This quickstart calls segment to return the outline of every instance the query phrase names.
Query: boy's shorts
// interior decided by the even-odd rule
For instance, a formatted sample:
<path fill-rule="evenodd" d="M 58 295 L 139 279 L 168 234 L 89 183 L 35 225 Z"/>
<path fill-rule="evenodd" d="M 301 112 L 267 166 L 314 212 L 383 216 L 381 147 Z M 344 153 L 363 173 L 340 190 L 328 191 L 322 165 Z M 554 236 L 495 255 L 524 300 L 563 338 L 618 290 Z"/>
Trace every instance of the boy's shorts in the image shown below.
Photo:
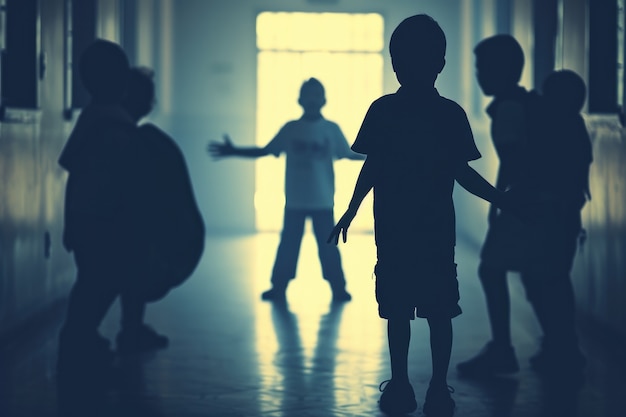
<path fill-rule="evenodd" d="M 376 282 L 376 299 L 378 303 L 379 317 L 386 319 L 408 319 L 413 320 L 417 317 L 424 318 L 452 318 L 462 314 L 461 308 L 458 304 L 459 296 L 456 266 L 454 262 L 439 263 L 427 262 L 417 262 L 412 260 L 392 261 L 383 261 L 379 259 L 375 268 Z"/>

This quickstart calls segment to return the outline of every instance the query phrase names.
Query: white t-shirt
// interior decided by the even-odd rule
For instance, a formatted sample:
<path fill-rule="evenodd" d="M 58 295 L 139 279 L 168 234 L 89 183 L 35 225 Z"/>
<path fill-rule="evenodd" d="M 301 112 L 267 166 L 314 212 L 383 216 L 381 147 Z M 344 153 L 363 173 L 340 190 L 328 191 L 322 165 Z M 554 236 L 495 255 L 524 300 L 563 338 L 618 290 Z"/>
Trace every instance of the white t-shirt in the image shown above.
<path fill-rule="evenodd" d="M 277 156 L 284 152 L 286 156 L 285 191 L 286 209 L 332 209 L 334 204 L 334 176 L 333 161 L 354 154 L 340 128 L 336 123 L 321 118 L 316 120 L 299 119 L 286 123 L 265 148 L 268 152 Z"/>

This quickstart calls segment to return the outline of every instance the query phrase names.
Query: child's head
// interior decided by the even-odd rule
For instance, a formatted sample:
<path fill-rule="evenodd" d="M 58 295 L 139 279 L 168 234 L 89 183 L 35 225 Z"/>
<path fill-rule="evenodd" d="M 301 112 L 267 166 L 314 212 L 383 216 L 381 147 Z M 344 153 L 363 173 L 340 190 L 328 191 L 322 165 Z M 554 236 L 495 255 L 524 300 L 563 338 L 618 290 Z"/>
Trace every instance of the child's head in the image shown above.
<path fill-rule="evenodd" d="M 129 61 L 124 51 L 119 45 L 109 41 L 101 39 L 97 39 L 81 54 L 79 65 L 79 73 L 83 84 L 91 96 L 93 100 L 102 103 L 118 103 L 123 97 L 126 90 L 129 72 Z"/>
<path fill-rule="evenodd" d="M 586 86 L 584 80 L 577 74 L 570 70 L 560 70 L 551 72 L 542 84 L 542 92 L 549 105 L 568 113 L 579 113 L 583 108 L 586 98 Z"/>
<path fill-rule="evenodd" d="M 315 78 L 311 78 L 302 83 L 301 87 L 298 102 L 302 107 L 306 113 L 314 113 L 319 112 L 326 102 L 324 88 L 321 82 Z"/>
<path fill-rule="evenodd" d="M 152 110 L 155 99 L 155 86 L 153 78 L 154 75 L 151 69 L 143 67 L 133 67 L 130 71 L 128 86 L 126 95 L 122 103 L 133 119 L 138 121 Z"/>
<path fill-rule="evenodd" d="M 523 70 L 524 62 L 524 54 L 520 45 L 514 37 L 506 34 L 500 34 L 485 39 L 478 43 L 474 50 L 476 61 L 476 74 L 478 82 L 485 95 L 492 96 L 496 96 L 518 85 Z"/>
<path fill-rule="evenodd" d="M 444 32 L 436 21 L 426 14 L 419 14 L 407 18 L 398 25 L 391 36 L 389 47 L 393 68 L 399 83 L 404 86 L 432 86 L 445 65 L 446 39 Z"/>

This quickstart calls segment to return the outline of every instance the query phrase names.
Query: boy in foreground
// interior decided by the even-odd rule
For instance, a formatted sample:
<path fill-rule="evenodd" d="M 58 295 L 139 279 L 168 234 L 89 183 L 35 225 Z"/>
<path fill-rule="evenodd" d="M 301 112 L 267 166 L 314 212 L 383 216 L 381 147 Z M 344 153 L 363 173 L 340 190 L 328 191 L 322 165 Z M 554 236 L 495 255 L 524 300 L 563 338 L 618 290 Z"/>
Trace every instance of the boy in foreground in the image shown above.
<path fill-rule="evenodd" d="M 401 87 L 396 93 L 378 98 L 369 108 L 352 149 L 368 156 L 358 177 L 349 207 L 332 231 L 329 240 L 338 243 L 340 233 L 346 243 L 348 229 L 362 201 L 370 189 L 374 190 L 375 241 L 377 246 L 376 295 L 380 317 L 388 320 L 388 337 L 392 378 L 381 385 L 382 394 L 379 404 L 382 411 L 392 414 L 413 412 L 417 407 L 414 392 L 409 380 L 407 363 L 410 337 L 410 321 L 417 317 L 427 318 L 431 334 L 432 376 L 423 409 L 424 414 L 442 416 L 453 414 L 455 405 L 446 381 L 452 346 L 452 319 L 461 313 L 454 255 L 455 239 L 455 216 L 452 195 L 455 180 L 470 192 L 501 207 L 505 204 L 504 195 L 495 189 L 466 163 L 480 157 L 465 112 L 458 104 L 439 95 L 434 86 L 436 78 L 445 66 L 446 38 L 438 23 L 428 15 L 420 14 L 405 19 L 393 32 L 390 42 L 390 51 L 393 68 Z"/>

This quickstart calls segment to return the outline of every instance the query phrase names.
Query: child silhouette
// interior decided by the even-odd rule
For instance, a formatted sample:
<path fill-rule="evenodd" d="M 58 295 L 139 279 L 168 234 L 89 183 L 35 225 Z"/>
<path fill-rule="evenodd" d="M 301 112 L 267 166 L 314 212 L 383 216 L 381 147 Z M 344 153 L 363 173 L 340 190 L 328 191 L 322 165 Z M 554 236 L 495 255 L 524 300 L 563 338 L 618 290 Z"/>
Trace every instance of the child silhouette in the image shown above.
<path fill-rule="evenodd" d="M 185 159 L 176 142 L 152 123 L 141 123 L 136 130 L 136 140 L 139 151 L 137 159 L 137 178 L 140 184 L 134 192 L 138 203 L 136 225 L 145 243 L 138 247 L 136 257 L 141 260 L 131 285 L 127 285 L 121 295 L 121 329 L 116 338 L 118 352 L 135 353 L 167 347 L 169 341 L 167 337 L 158 333 L 144 322 L 146 303 L 157 300 L 165 296 L 170 289 L 180 284 L 192 274 L 204 250 L 205 231 L 204 223 L 197 206 Z M 155 88 L 152 69 L 135 67 L 130 72 L 128 89 L 122 104 L 134 122 L 138 123 L 151 112 L 155 101 Z"/>
<path fill-rule="evenodd" d="M 382 393 L 379 404 L 382 411 L 392 414 L 413 412 L 417 406 L 407 367 L 411 320 L 417 316 L 428 319 L 432 357 L 432 376 L 423 409 L 426 415 L 449 416 L 456 406 L 446 382 L 452 344 L 452 318 L 461 313 L 454 255 L 455 247 L 455 218 L 452 194 L 455 180 L 471 193 L 501 206 L 508 200 L 469 166 L 467 162 L 480 157 L 464 110 L 456 103 L 439 95 L 434 85 L 445 64 L 446 38 L 438 23 L 429 16 L 422 14 L 409 17 L 401 22 L 392 34 L 389 46 L 393 68 L 401 86 L 396 93 L 381 97 L 372 103 L 366 115 L 352 149 L 368 156 L 359 175 L 349 207 L 332 231 L 329 240 L 338 243 L 340 234 L 346 242 L 348 228 L 366 194 L 373 188 L 375 237 L 377 249 L 376 280 L 376 296 L 380 318 L 388 319 L 388 338 L 391 368 L 391 379 L 381 384 Z"/>
<path fill-rule="evenodd" d="M 352 151 L 338 125 L 324 118 L 320 111 L 326 102 L 324 88 L 321 82 L 313 77 L 302 84 L 298 102 L 303 109 L 303 117 L 285 124 L 274 138 L 264 147 L 243 148 L 234 146 L 229 137 L 225 136 L 223 142 L 211 142 L 208 147 L 209 154 L 217 158 L 229 156 L 260 157 L 271 154 L 277 156 L 284 152 L 286 156 L 285 195 L 286 202 L 284 212 L 283 228 L 271 278 L 272 288 L 262 293 L 262 300 L 283 301 L 289 281 L 295 277 L 298 257 L 306 219 L 311 217 L 324 279 L 328 281 L 332 290 L 334 301 L 350 301 L 352 296 L 344 289 L 346 285 L 339 252 L 337 248 L 325 244 L 327 230 L 332 228 L 334 221 L 333 209 L 334 203 L 334 179 L 333 160 L 343 158 L 363 160 L 363 156 Z"/>
<path fill-rule="evenodd" d="M 581 226 L 580 211 L 589 193 L 587 178 L 591 151 L 584 123 L 579 113 L 585 98 L 585 84 L 570 73 L 557 73 L 546 80 L 544 98 L 536 92 L 529 92 L 519 85 L 525 57 L 519 44 L 511 35 L 496 35 L 480 42 L 475 48 L 477 79 L 485 95 L 495 97 L 486 110 L 492 120 L 491 131 L 493 143 L 500 160 L 496 187 L 501 190 L 513 190 L 524 200 L 533 202 L 533 221 L 525 224 L 492 206 L 489 213 L 489 228 L 482 248 L 479 275 L 485 295 L 492 338 L 476 356 L 457 365 L 458 371 L 469 376 L 488 376 L 518 372 L 519 366 L 511 339 L 510 318 L 510 298 L 506 279 L 508 271 L 518 271 L 530 302 L 544 333 L 542 350 L 530 360 L 533 368 L 552 376 L 581 377 L 585 360 L 579 349 L 574 320 L 574 297 L 569 275 Z"/>
<path fill-rule="evenodd" d="M 100 39 L 92 43 L 81 56 L 79 66 L 81 79 L 91 98 L 90 102 L 82 111 L 59 159 L 59 164 L 69 173 L 65 194 L 63 245 L 67 250 L 73 252 L 78 274 L 70 292 L 66 316 L 59 337 L 57 384 L 59 388 L 59 410 L 65 410 L 73 401 L 80 400 L 89 408 L 88 393 L 98 392 L 113 383 L 113 353 L 109 347 L 109 341 L 99 334 L 100 323 L 130 277 L 136 261 L 135 256 L 136 241 L 133 193 L 136 175 L 134 161 L 136 148 L 134 146 L 135 124 L 120 104 L 126 92 L 130 68 L 126 54 L 119 45 Z M 79 388 L 85 395 L 72 391 Z"/>

